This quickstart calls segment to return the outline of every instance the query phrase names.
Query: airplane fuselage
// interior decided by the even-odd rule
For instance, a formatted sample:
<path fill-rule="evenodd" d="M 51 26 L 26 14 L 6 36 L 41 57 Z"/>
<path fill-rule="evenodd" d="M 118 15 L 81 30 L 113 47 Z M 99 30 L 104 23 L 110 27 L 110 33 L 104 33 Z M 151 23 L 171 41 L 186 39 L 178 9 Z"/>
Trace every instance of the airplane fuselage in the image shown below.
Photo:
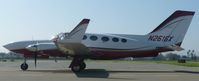
<path fill-rule="evenodd" d="M 167 51 L 170 49 L 160 49 L 156 47 L 159 47 L 153 44 L 154 43 L 149 43 L 147 42 L 148 38 L 146 36 L 138 35 L 134 35 L 116 34 L 92 34 L 86 33 L 83 38 L 82 41 L 83 44 L 89 49 L 89 53 L 85 54 L 84 54 L 87 58 L 96 59 L 112 59 L 128 57 L 152 57 L 157 56 L 159 52 Z M 66 55 L 73 56 L 72 52 L 65 53 L 61 52 L 51 40 L 37 40 L 33 41 L 23 41 L 15 42 L 5 45 L 4 47 L 14 52 L 24 54 L 24 56 L 28 57 L 32 57 L 34 53 L 34 52 L 26 48 L 27 47 L 30 45 L 32 45 L 36 42 L 42 45 L 42 44 L 46 44 L 43 46 L 42 46 L 40 51 L 39 52 L 40 55 L 56 56 L 61 57 L 65 57 Z M 66 50 L 66 49 L 64 50 L 69 51 L 71 50 Z"/>

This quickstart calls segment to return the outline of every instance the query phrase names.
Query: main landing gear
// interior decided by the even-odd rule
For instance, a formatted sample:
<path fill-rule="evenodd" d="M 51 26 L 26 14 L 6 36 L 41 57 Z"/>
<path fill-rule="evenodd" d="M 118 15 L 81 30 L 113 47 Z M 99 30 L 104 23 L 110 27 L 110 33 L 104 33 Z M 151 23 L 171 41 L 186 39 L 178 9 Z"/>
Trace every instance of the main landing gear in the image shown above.
<path fill-rule="evenodd" d="M 26 62 L 26 58 L 24 58 L 24 62 L 22 63 L 20 67 L 22 69 L 20 70 L 26 71 L 28 68 L 28 64 Z"/>
<path fill-rule="evenodd" d="M 84 58 L 78 57 L 74 57 L 69 67 L 69 69 L 70 67 L 73 72 L 78 72 L 83 71 L 86 67 L 86 65 L 84 61 Z"/>

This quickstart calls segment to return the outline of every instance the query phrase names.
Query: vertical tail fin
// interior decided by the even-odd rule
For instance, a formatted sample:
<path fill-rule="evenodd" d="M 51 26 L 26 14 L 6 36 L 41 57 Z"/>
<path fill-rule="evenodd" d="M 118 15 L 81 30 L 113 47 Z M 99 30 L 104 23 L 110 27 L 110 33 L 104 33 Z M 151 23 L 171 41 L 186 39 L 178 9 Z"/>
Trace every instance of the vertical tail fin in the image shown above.
<path fill-rule="evenodd" d="M 171 45 L 174 44 L 180 46 L 182 42 L 187 31 L 193 17 L 195 12 L 189 11 L 183 11 L 177 10 L 179 11 L 176 11 L 169 17 L 156 28 L 151 32 L 146 36 L 148 36 L 148 40 L 150 41 L 163 43 L 169 45 L 167 44 Z"/>

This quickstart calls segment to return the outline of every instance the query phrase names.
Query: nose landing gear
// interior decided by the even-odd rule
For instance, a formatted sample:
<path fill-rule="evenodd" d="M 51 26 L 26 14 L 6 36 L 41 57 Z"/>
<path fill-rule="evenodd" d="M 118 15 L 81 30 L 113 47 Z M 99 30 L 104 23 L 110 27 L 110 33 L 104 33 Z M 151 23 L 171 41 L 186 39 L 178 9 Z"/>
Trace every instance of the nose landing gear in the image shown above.
<path fill-rule="evenodd" d="M 26 71 L 28 68 L 28 64 L 24 62 L 25 63 L 20 64 L 22 65 L 20 66 L 23 71 Z"/>
<path fill-rule="evenodd" d="M 24 58 L 24 62 L 20 65 L 21 70 L 26 71 L 28 68 L 28 64 L 26 62 L 26 58 Z"/>

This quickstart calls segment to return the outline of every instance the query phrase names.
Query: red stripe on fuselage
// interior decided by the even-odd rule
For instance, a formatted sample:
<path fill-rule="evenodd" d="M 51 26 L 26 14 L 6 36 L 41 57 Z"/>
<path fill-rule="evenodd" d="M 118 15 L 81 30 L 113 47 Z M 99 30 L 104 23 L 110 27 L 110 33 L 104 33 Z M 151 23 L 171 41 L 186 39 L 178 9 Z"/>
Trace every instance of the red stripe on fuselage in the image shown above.
<path fill-rule="evenodd" d="M 136 50 L 122 50 L 106 49 L 90 48 L 92 55 L 92 57 L 90 58 L 95 59 L 115 59 L 129 57 L 154 57 L 158 55 L 160 53 L 158 52 L 172 51 L 171 49 L 163 48 L 159 48 L 152 50 L 140 50 L 142 51 Z"/>
<path fill-rule="evenodd" d="M 119 58 L 132 57 L 154 57 L 158 55 L 158 52 L 154 51 L 142 51 L 144 52 L 140 51 L 135 52 L 137 51 L 125 51 L 127 52 L 123 51 L 92 51 L 91 51 L 93 55 L 94 53 L 93 59 L 115 59 Z"/>
<path fill-rule="evenodd" d="M 156 49 L 154 50 L 137 51 L 133 50 L 135 51 L 131 50 L 117 50 L 111 49 L 113 50 L 107 49 L 102 49 L 90 48 L 91 55 L 88 56 L 88 58 L 95 59 L 115 59 L 119 58 L 132 57 L 153 57 L 157 56 L 159 52 L 170 51 L 171 51 L 171 50 L 163 48 Z M 57 49 L 52 49 L 54 50 L 44 50 L 38 53 L 41 55 L 56 56 L 60 57 L 64 57 L 67 55 Z M 30 51 L 26 49 L 19 49 L 15 50 L 11 50 L 11 51 L 22 54 L 26 57 L 32 57 L 34 56 L 34 52 Z"/>

